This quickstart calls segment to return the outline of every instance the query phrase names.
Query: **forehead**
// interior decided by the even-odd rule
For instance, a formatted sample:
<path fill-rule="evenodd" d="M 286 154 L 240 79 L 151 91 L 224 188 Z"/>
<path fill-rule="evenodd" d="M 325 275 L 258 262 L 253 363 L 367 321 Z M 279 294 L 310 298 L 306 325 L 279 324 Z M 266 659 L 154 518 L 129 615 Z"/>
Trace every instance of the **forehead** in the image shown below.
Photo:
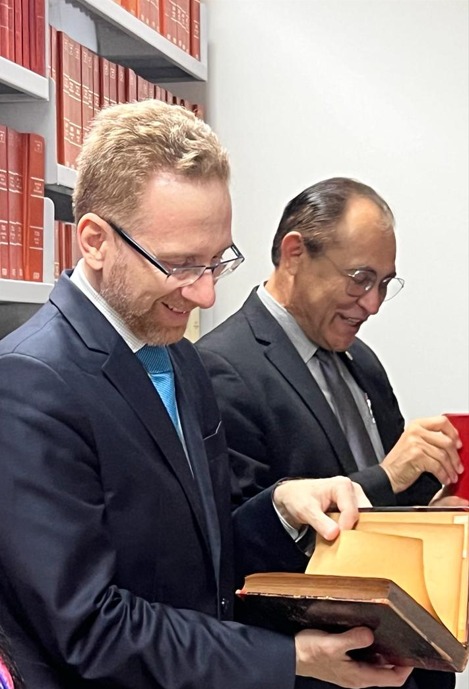
<path fill-rule="evenodd" d="M 221 180 L 196 181 L 165 173 L 157 175 L 149 181 L 143 195 L 141 207 L 139 213 L 141 230 L 139 236 L 169 249 L 184 250 L 189 253 L 204 249 L 207 244 L 219 244 L 223 248 L 231 243 L 231 200 L 227 184 Z"/>
<path fill-rule="evenodd" d="M 391 221 L 374 202 L 366 198 L 355 198 L 350 200 L 343 217 L 336 226 L 337 251 L 348 256 L 349 260 L 366 265 L 377 261 L 391 264 L 395 261 L 396 247 L 394 230 Z"/>

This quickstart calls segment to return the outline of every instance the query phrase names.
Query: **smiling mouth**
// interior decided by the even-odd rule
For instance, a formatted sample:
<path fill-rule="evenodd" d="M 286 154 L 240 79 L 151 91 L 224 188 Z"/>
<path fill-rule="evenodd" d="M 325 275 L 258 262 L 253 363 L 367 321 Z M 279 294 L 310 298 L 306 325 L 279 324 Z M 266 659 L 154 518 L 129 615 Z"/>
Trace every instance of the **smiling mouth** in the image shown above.
<path fill-rule="evenodd" d="M 345 320 L 345 322 L 352 326 L 358 326 L 362 324 L 364 320 L 357 318 L 345 317 L 341 317 Z"/>
<path fill-rule="evenodd" d="M 185 310 L 179 309 L 175 307 L 170 305 L 163 302 L 164 306 L 174 313 L 181 315 L 184 315 L 190 313 L 190 310 Z"/>

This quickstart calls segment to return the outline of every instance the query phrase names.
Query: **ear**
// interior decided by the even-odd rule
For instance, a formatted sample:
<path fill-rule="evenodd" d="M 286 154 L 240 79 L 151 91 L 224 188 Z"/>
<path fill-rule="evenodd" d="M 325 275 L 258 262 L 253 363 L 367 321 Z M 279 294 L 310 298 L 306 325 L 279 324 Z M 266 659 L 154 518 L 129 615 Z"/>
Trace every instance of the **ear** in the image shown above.
<path fill-rule="evenodd" d="M 102 270 L 104 260 L 109 250 L 110 246 L 113 246 L 115 239 L 111 229 L 107 223 L 94 213 L 86 213 L 80 220 L 77 226 L 77 238 L 83 258 L 88 268 L 94 271 L 98 271 Z"/>
<path fill-rule="evenodd" d="M 296 274 L 299 266 L 301 257 L 306 250 L 304 244 L 301 234 L 295 231 L 292 231 L 285 235 L 281 244 L 281 265 L 292 275 Z"/>

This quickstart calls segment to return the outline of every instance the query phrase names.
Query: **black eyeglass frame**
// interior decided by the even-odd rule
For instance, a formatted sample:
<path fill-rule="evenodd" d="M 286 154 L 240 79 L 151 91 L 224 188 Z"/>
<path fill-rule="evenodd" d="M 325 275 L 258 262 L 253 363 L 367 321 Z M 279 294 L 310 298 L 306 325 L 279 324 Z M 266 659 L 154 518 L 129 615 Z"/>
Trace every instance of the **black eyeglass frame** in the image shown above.
<path fill-rule="evenodd" d="M 194 279 L 184 285 L 187 286 L 194 283 L 203 276 L 207 269 L 211 271 L 214 282 L 232 273 L 246 259 L 233 242 L 226 250 L 231 249 L 235 255 L 234 259 L 230 259 L 211 265 L 192 265 L 171 267 L 167 267 L 153 255 L 143 247 L 131 236 L 127 232 L 117 225 L 109 220 L 104 220 L 121 239 L 143 257 L 152 265 L 163 273 L 167 278 L 174 277 L 184 272 L 196 271 L 194 274 Z M 216 276 L 215 271 L 221 267 L 231 264 L 233 266 Z"/>
<path fill-rule="evenodd" d="M 359 297 L 362 296 L 373 289 L 377 282 L 377 276 L 375 272 L 368 269 L 360 268 L 353 270 L 344 270 L 337 265 L 325 252 L 319 256 L 327 259 L 335 268 L 337 271 L 345 277 L 349 278 L 358 291 L 354 294 L 349 287 L 346 291 L 351 296 Z M 394 280 L 400 285 L 396 292 L 388 297 L 385 295 L 382 301 L 388 301 L 395 297 L 403 288 L 405 284 L 405 279 L 395 276 L 391 276 L 380 281 L 378 285 L 378 290 L 383 286 L 387 289 L 388 285 Z M 356 277 L 358 273 L 369 275 L 369 279 L 366 285 L 362 285 L 357 281 Z"/>

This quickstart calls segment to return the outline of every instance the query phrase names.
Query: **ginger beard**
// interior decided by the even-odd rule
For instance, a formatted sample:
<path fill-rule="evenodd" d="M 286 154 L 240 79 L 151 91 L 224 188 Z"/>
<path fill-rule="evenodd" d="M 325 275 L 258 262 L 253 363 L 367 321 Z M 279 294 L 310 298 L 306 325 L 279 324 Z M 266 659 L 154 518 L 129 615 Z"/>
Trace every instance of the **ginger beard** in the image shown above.
<path fill-rule="evenodd" d="M 137 338 L 149 345 L 166 345 L 174 343 L 183 338 L 187 325 L 190 313 L 196 306 L 183 299 L 178 290 L 169 291 L 162 296 L 155 296 L 155 290 L 150 288 L 158 286 L 156 275 L 152 275 L 154 281 L 145 292 L 140 287 L 138 295 L 135 283 L 129 277 L 129 268 L 120 246 L 109 274 L 108 279 L 101 284 L 100 294 L 107 303 L 123 320 L 127 326 Z"/>

